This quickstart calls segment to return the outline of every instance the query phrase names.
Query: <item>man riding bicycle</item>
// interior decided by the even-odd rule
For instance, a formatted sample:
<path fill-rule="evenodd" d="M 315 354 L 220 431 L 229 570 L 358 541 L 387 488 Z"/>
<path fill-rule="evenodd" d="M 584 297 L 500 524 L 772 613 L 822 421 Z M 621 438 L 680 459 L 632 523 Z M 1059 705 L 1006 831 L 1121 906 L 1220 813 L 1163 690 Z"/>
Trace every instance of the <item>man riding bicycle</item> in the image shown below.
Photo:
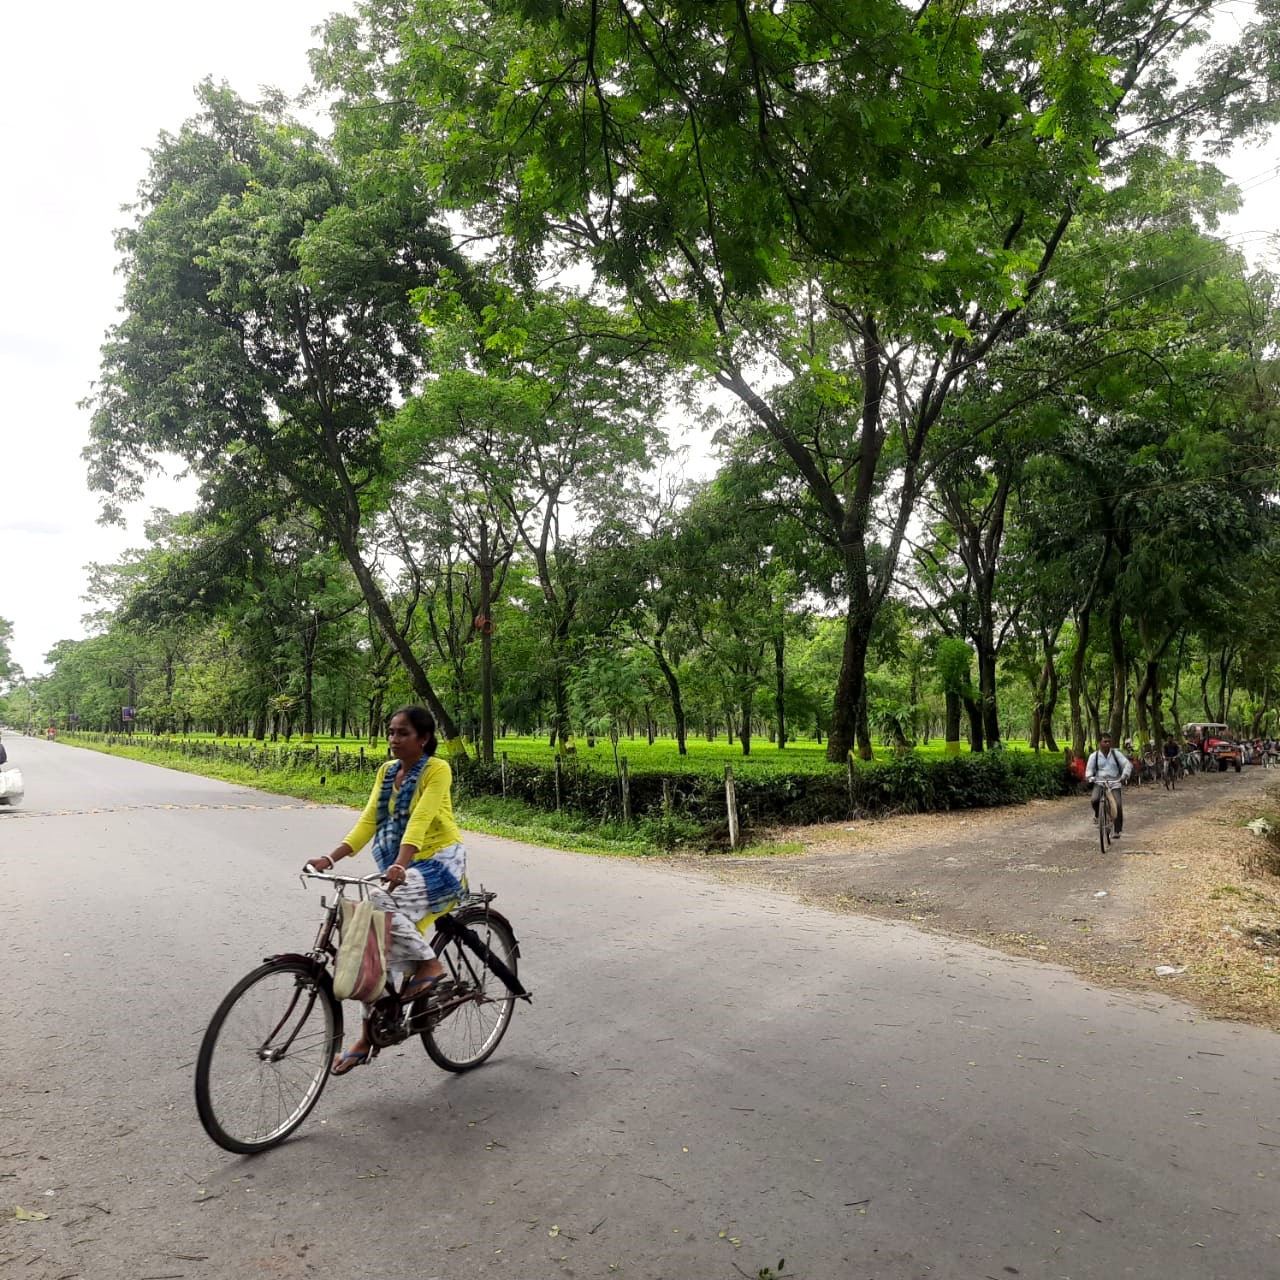
<path fill-rule="evenodd" d="M 1166 771 L 1180 772 L 1181 756 L 1181 748 L 1174 736 L 1171 732 L 1167 736 L 1162 748 L 1164 760 L 1164 764 Z"/>
<path fill-rule="evenodd" d="M 1096 818 L 1104 787 L 1110 789 L 1115 803 L 1115 826 L 1113 838 L 1120 838 L 1123 826 L 1123 805 L 1120 784 L 1127 781 L 1132 771 L 1132 766 L 1128 758 L 1112 745 L 1112 739 L 1110 733 L 1102 733 L 1099 738 L 1098 748 L 1090 755 L 1086 765 L 1086 782 L 1095 788 L 1091 803 Z"/>

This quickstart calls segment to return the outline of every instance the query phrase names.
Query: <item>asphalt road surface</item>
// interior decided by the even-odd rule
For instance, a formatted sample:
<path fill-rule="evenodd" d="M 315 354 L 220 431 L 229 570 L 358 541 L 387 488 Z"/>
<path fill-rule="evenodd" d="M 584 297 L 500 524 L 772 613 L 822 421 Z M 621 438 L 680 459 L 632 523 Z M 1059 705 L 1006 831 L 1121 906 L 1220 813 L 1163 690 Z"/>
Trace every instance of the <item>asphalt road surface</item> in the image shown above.
<path fill-rule="evenodd" d="M 194 1115 L 192 1065 L 207 1020 L 229 985 L 269 953 L 311 945 L 319 892 L 299 886 L 295 869 L 344 835 L 351 814 L 50 743 L 5 737 L 28 783 L 24 808 L 0 814 L 0 857 L 8 919 L 0 947 L 0 1276 L 34 1280 L 316 1276 L 389 1280 L 622 1276 L 622 1280 L 753 1280 L 779 1272 L 800 1280 L 1035 1280 L 1274 1276 L 1280 1273 L 1280 1109 L 1276 1037 L 1258 1029 L 1202 1021 L 1183 1005 L 1095 989 L 1060 970 L 919 934 L 904 925 L 825 914 L 755 890 L 622 860 L 582 857 L 479 836 L 469 838 L 472 879 L 496 890 L 523 943 L 522 976 L 534 992 L 489 1065 L 458 1078 L 436 1071 L 415 1041 L 331 1084 L 296 1136 L 259 1158 L 231 1157 L 208 1141 Z M 49 1217 L 17 1221 L 17 1207 Z"/>

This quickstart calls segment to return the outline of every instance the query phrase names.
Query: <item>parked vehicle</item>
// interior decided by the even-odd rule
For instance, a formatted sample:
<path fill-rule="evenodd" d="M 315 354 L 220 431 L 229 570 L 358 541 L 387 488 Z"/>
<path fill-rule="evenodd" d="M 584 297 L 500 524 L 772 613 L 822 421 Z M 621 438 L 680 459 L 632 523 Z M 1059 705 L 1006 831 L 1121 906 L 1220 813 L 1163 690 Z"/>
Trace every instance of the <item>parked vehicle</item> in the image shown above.
<path fill-rule="evenodd" d="M 1216 765 L 1217 771 L 1222 772 L 1232 766 L 1237 773 L 1241 771 L 1244 757 L 1242 747 L 1233 739 L 1228 724 L 1212 722 L 1194 722 L 1183 726 L 1182 732 L 1187 738 L 1201 742 L 1205 765 L 1211 772 Z"/>

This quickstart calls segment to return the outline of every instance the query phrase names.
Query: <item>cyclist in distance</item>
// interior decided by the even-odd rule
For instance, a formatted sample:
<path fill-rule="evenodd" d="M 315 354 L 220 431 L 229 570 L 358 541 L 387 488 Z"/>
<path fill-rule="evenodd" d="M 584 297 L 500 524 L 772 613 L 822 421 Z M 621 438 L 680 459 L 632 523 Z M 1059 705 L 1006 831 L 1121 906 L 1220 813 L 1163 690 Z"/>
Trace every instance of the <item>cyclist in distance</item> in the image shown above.
<path fill-rule="evenodd" d="M 1127 781 L 1132 771 L 1132 766 L 1128 758 L 1112 745 L 1111 734 L 1103 733 L 1099 737 L 1098 748 L 1089 756 L 1086 766 L 1086 783 L 1092 786 L 1096 783 L 1108 784 Z M 1112 788 L 1116 806 L 1114 838 L 1119 840 L 1123 827 L 1123 804 L 1122 793 L 1119 788 Z M 1099 790 L 1092 799 L 1091 804 L 1096 817 L 1101 794 Z"/>
<path fill-rule="evenodd" d="M 1162 748 L 1166 769 L 1176 768 L 1181 758 L 1181 748 L 1173 734 L 1168 733 Z"/>
<path fill-rule="evenodd" d="M 446 972 L 429 945 L 427 932 L 435 919 L 455 906 L 466 885 L 466 855 L 451 808 L 451 768 L 436 756 L 435 721 L 422 706 L 406 706 L 391 715 L 387 740 L 394 759 L 380 766 L 367 804 L 357 823 L 331 854 L 311 859 L 306 867 L 319 871 L 331 870 L 338 860 L 353 856 L 372 839 L 374 858 L 387 883 L 387 890 L 375 889 L 369 894 L 374 907 L 389 914 L 388 968 L 395 974 L 408 974 L 400 995 L 406 1004 L 430 993 L 442 980 Z M 370 1045 L 364 1035 L 333 1062 L 332 1071 L 339 1076 L 370 1060 Z"/>

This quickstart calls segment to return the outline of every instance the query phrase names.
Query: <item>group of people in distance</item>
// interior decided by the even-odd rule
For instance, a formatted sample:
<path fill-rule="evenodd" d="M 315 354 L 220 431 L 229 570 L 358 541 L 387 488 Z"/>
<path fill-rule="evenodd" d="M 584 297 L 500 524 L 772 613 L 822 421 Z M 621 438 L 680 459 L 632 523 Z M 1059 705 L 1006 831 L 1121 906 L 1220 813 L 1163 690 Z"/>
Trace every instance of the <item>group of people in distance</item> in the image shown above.
<path fill-rule="evenodd" d="M 1122 785 L 1129 782 L 1135 771 L 1135 759 L 1140 767 L 1150 769 L 1155 761 L 1140 759 L 1134 749 L 1132 740 L 1126 739 L 1123 750 L 1115 746 L 1110 732 L 1099 734 L 1098 747 L 1086 757 L 1079 756 L 1070 747 L 1065 750 L 1067 765 L 1076 780 L 1095 787 L 1091 803 L 1096 817 L 1102 789 L 1094 784 L 1110 785 L 1113 791 L 1116 812 L 1113 839 L 1121 836 L 1124 822 Z M 1185 756 L 1194 751 L 1204 758 L 1210 754 L 1208 741 L 1189 737 L 1184 743 L 1169 732 L 1159 750 L 1166 767 L 1181 768 Z M 1258 763 L 1280 760 L 1280 739 L 1260 738 L 1239 743 L 1244 763 Z"/>

